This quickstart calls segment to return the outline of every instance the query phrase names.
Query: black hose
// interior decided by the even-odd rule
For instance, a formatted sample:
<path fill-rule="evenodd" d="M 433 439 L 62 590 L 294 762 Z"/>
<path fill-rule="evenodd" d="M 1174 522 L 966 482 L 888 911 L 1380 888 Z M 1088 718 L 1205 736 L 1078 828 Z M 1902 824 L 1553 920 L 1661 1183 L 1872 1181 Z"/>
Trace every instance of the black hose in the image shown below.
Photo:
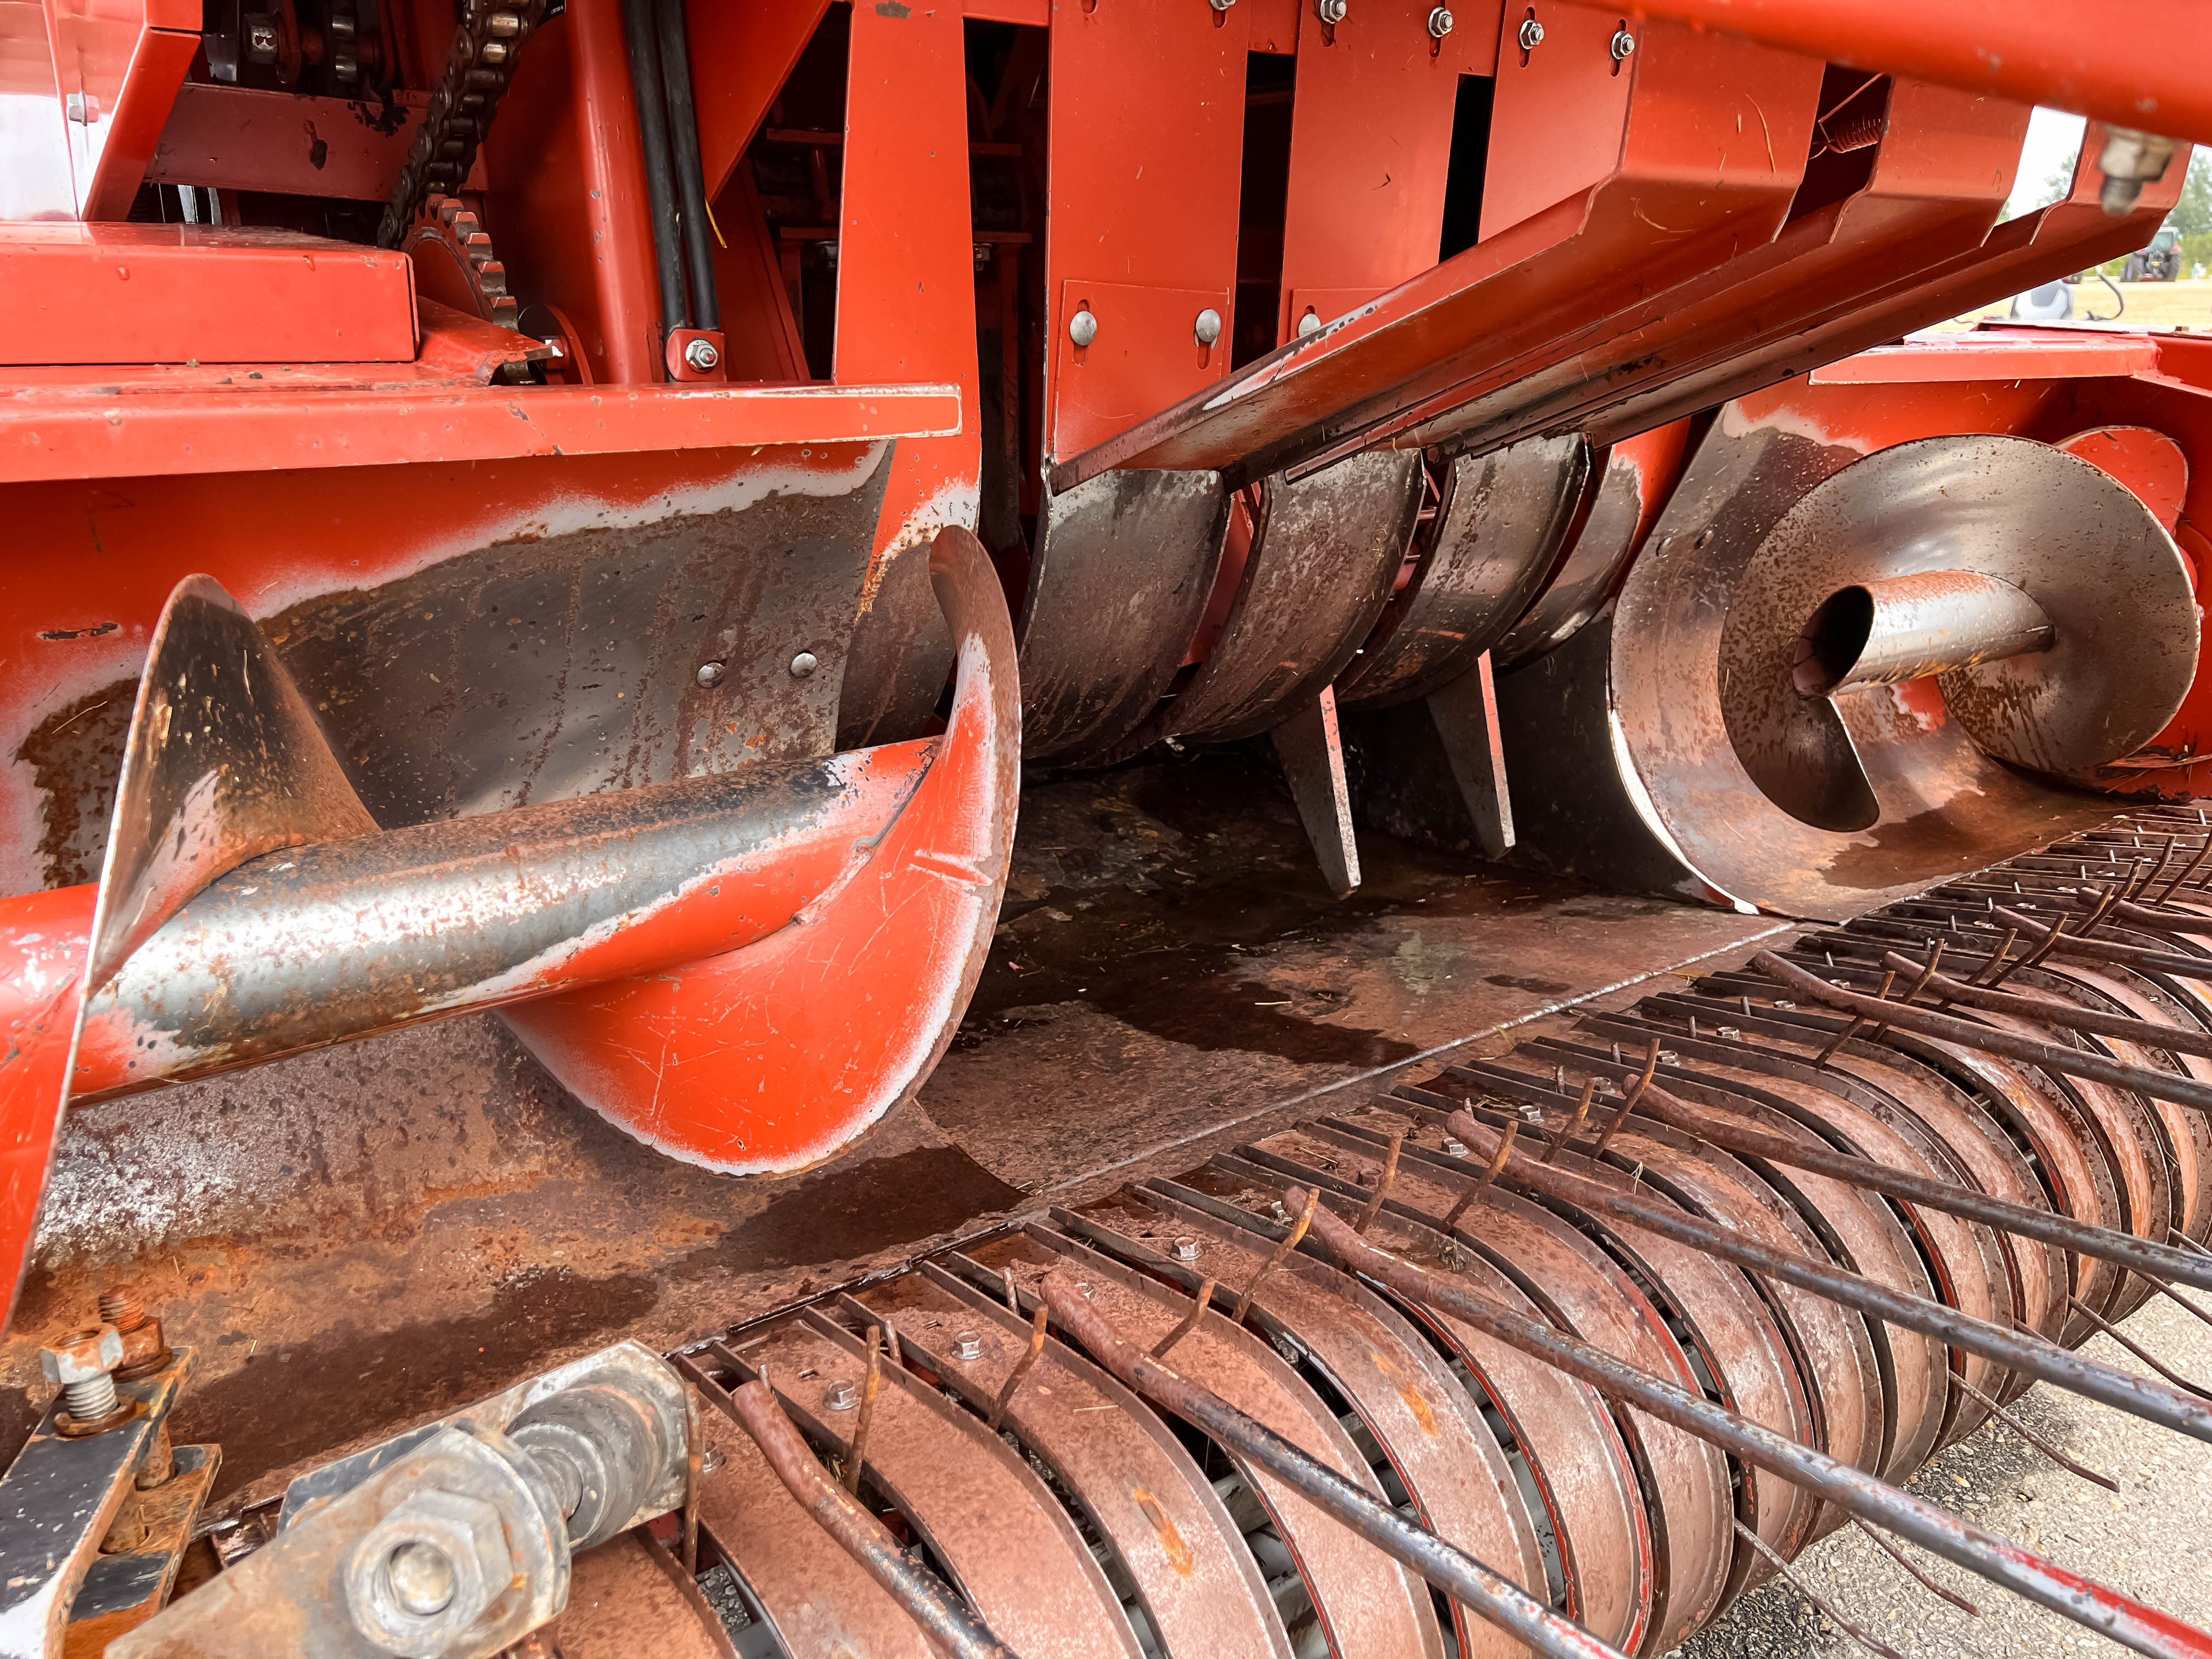
<path fill-rule="evenodd" d="M 714 258 L 689 57 L 684 0 L 658 0 L 659 64 L 665 94 L 668 132 L 681 204 L 680 229 L 690 271 L 693 322 L 699 330 L 719 331 L 720 322 Z"/>
<path fill-rule="evenodd" d="M 690 327 L 680 251 L 677 242 L 675 190 L 652 8 L 654 0 L 623 0 L 625 35 L 629 52 L 660 296 L 663 331 L 672 331 Z"/>

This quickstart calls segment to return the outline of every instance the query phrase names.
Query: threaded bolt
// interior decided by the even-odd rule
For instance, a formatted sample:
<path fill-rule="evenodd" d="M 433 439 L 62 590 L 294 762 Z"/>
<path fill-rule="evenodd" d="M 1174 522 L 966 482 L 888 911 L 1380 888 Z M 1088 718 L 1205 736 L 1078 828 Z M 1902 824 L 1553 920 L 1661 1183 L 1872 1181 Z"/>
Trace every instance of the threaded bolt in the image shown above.
<path fill-rule="evenodd" d="M 101 1322 L 113 1326 L 120 1333 L 128 1333 L 137 1329 L 146 1322 L 147 1315 L 142 1303 L 128 1291 L 117 1289 L 103 1291 L 98 1296 L 98 1308 Z"/>
<path fill-rule="evenodd" d="M 110 1415 L 117 1409 L 118 1395 L 112 1376 L 104 1374 L 93 1378 L 65 1384 L 64 1391 L 66 1408 L 71 1417 L 80 1423 L 95 1422 Z"/>

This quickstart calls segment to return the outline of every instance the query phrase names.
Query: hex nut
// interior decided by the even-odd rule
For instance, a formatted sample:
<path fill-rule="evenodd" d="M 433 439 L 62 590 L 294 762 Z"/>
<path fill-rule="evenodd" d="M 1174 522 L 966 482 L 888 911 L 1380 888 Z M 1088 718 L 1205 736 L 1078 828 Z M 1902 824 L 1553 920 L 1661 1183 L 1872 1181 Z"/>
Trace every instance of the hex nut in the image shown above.
<path fill-rule="evenodd" d="M 686 344 L 684 354 L 685 362 L 694 372 L 705 373 L 714 368 L 720 362 L 719 353 L 712 342 L 704 338 L 695 338 Z"/>
<path fill-rule="evenodd" d="M 362 1537 L 347 1560 L 344 1580 L 347 1601 L 356 1627 L 370 1643 L 398 1656 L 435 1655 L 447 1650 L 505 1592 L 517 1569 L 495 1505 L 485 1499 L 441 1489 L 411 1493 Z M 450 1569 L 450 1593 L 433 1612 L 412 1611 L 410 1599 L 420 1604 L 426 1583 L 444 1577 L 426 1572 L 422 1547 L 444 1557 Z"/>
<path fill-rule="evenodd" d="M 1333 27 L 1341 23 L 1346 16 L 1348 9 L 1347 0 L 1316 0 L 1316 11 L 1320 22 Z"/>
<path fill-rule="evenodd" d="M 41 1366 L 47 1382 L 61 1386 L 93 1381 L 111 1373 L 122 1361 L 124 1348 L 122 1335 L 112 1327 L 104 1324 L 73 1331 L 41 1348 Z"/>
<path fill-rule="evenodd" d="M 1620 28 L 1612 36 L 1609 45 L 1610 56 L 1617 63 L 1625 62 L 1635 51 L 1637 43 L 1634 35 L 1625 28 Z"/>
<path fill-rule="evenodd" d="M 1176 1261 L 1186 1263 L 1195 1261 L 1200 1255 L 1200 1247 L 1198 1240 L 1189 1237 L 1177 1237 L 1172 1242 L 1172 1254 Z"/>
<path fill-rule="evenodd" d="M 1445 1137 L 1442 1144 L 1442 1149 L 1447 1156 L 1455 1158 L 1468 1158 L 1469 1150 L 1467 1145 L 1455 1137 Z"/>
<path fill-rule="evenodd" d="M 1533 51 L 1545 39 L 1545 31 L 1541 23 L 1533 17 L 1528 17 L 1522 23 L 1517 33 L 1518 45 L 1523 52 Z"/>
<path fill-rule="evenodd" d="M 1432 37 L 1440 40 L 1452 32 L 1455 25 L 1455 18 L 1448 8 L 1438 6 L 1431 10 L 1427 21 L 1427 29 Z"/>
<path fill-rule="evenodd" d="M 858 1388 L 849 1380 L 839 1379 L 830 1383 L 824 1391 L 823 1401 L 829 1410 L 842 1412 L 854 1409 L 859 1402 L 860 1396 Z"/>
<path fill-rule="evenodd" d="M 981 1357 L 982 1346 L 979 1334 L 971 1330 L 962 1330 L 956 1334 L 953 1346 L 954 1357 L 963 1361 L 974 1362 Z"/>

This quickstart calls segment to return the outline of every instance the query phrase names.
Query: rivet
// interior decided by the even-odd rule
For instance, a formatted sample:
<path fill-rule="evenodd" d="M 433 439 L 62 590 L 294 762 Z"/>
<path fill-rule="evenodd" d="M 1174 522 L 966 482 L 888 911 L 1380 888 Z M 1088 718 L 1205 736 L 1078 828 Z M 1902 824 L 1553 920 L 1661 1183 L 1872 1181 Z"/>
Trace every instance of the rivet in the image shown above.
<path fill-rule="evenodd" d="M 1098 324 L 1095 313 L 1085 308 L 1077 311 L 1070 319 L 1069 336 L 1073 344 L 1079 348 L 1086 348 L 1095 341 L 1098 331 Z"/>
<path fill-rule="evenodd" d="M 1322 321 L 1315 312 L 1309 310 L 1300 318 L 1297 325 L 1297 333 L 1302 338 L 1318 331 L 1322 326 Z"/>
<path fill-rule="evenodd" d="M 1219 312 L 1209 307 L 1201 310 L 1195 319 L 1194 329 L 1194 337 L 1199 343 L 1210 346 L 1218 339 L 1222 331 L 1223 322 Z"/>
<path fill-rule="evenodd" d="M 811 676 L 818 667 L 818 659 L 811 652 L 801 651 L 793 658 L 789 665 L 789 672 L 793 678 L 803 679 Z"/>
<path fill-rule="evenodd" d="M 703 688 L 711 688 L 721 680 L 725 673 L 725 665 L 719 661 L 709 661 L 701 665 L 697 670 L 696 678 L 698 684 Z"/>

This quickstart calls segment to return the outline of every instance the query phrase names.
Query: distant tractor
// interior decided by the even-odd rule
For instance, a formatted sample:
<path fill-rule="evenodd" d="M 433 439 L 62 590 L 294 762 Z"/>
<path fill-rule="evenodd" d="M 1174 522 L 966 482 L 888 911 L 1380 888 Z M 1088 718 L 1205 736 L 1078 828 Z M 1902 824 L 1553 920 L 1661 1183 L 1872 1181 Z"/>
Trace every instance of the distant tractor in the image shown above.
<path fill-rule="evenodd" d="M 2179 279 L 2182 262 L 2179 233 L 2170 228 L 2161 228 L 2146 247 L 2127 257 L 2121 280 L 2171 282 Z"/>

